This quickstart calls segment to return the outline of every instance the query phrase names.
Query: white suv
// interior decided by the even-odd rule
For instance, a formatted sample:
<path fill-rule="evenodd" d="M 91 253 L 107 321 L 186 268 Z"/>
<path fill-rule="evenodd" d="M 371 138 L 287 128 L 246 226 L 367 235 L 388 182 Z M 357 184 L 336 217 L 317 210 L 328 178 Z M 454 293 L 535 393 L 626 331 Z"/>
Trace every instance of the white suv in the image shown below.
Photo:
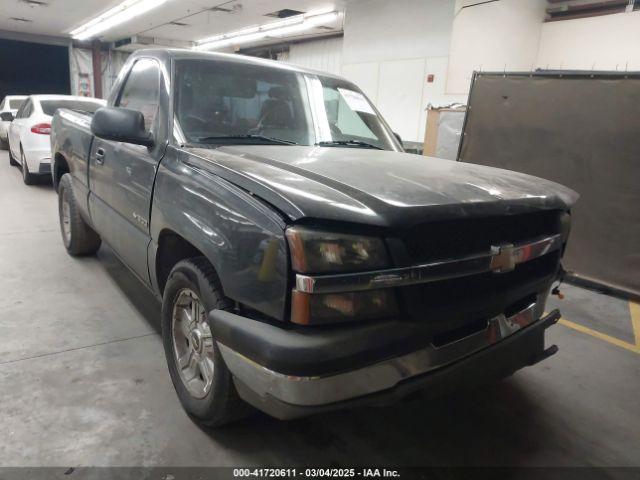
<path fill-rule="evenodd" d="M 27 97 L 23 96 L 10 95 L 5 97 L 0 105 L 0 147 L 4 149 L 8 148 L 7 144 L 8 142 L 8 130 L 11 122 Z"/>

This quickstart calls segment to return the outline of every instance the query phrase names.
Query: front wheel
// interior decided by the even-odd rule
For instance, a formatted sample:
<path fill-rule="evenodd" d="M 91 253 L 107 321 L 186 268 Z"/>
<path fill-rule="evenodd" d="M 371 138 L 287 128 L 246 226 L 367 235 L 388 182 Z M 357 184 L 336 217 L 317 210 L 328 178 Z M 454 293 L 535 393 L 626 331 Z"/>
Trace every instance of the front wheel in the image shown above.
<path fill-rule="evenodd" d="M 208 312 L 214 309 L 226 309 L 230 307 L 228 300 L 224 298 L 218 277 L 209 262 L 202 256 L 178 262 L 172 270 L 167 281 L 163 297 L 162 314 L 162 334 L 165 353 L 172 382 L 185 411 L 200 422 L 210 426 L 219 426 L 241 418 L 249 412 L 250 408 L 239 397 L 233 384 L 232 375 L 225 364 L 214 338 L 208 318 Z"/>
<path fill-rule="evenodd" d="M 63 175 L 59 183 L 58 198 L 60 225 L 61 232 L 64 245 L 68 253 L 73 256 L 92 255 L 100 248 L 101 242 L 100 236 L 85 222 L 81 215 L 73 193 L 70 174 Z"/>

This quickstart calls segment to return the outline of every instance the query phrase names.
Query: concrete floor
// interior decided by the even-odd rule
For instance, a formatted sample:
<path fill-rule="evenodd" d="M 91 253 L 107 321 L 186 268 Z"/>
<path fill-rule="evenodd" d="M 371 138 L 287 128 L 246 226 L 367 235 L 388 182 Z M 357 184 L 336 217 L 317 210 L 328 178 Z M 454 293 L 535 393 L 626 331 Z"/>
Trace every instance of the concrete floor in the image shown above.
<path fill-rule="evenodd" d="M 18 168 L 10 167 L 5 151 L 0 153 L 0 366 L 0 465 L 77 467 L 94 465 L 113 466 L 297 465 L 476 466 L 640 466 L 640 349 L 636 349 L 627 302 L 567 286 L 561 307 L 569 321 L 605 334 L 598 339 L 569 323 L 551 328 L 548 341 L 560 345 L 560 352 L 548 361 L 522 371 L 506 381 L 439 401 L 403 403 L 401 407 L 340 412 L 284 423 L 260 414 L 217 432 L 200 429 L 184 414 L 171 385 L 158 332 L 159 304 L 103 246 L 96 258 L 74 259 L 66 255 L 59 235 L 56 196 L 51 186 L 24 186 Z"/>

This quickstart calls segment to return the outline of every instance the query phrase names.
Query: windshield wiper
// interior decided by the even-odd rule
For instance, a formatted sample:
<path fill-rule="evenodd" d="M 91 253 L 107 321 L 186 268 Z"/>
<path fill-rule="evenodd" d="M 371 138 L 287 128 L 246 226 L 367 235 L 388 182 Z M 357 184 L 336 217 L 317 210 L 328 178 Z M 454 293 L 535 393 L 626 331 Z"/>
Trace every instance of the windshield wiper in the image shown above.
<path fill-rule="evenodd" d="M 333 147 L 334 146 L 344 146 L 361 147 L 374 149 L 383 150 L 383 148 L 377 146 L 369 143 L 357 140 L 334 140 L 332 141 L 322 141 L 317 143 L 316 145 L 319 146 Z"/>
<path fill-rule="evenodd" d="M 216 142 L 228 140 L 258 140 L 268 142 L 273 144 L 290 145 L 298 145 L 297 143 L 292 141 L 271 137 L 261 135 L 249 134 L 243 135 L 215 136 L 200 137 L 198 140 L 200 142 Z"/>

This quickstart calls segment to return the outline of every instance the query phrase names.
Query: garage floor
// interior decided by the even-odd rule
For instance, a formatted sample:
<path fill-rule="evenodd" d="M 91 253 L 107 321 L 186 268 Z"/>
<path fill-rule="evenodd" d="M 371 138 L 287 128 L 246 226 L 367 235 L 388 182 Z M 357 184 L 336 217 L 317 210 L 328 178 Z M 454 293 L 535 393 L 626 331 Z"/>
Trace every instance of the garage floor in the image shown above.
<path fill-rule="evenodd" d="M 561 352 L 542 364 L 523 370 L 505 382 L 437 401 L 404 403 L 401 408 L 371 409 L 335 413 L 291 422 L 279 422 L 261 414 L 217 432 L 198 428 L 182 411 L 169 380 L 160 339 L 157 302 L 103 246 L 96 258 L 74 259 L 65 254 L 58 228 L 56 195 L 50 186 L 24 186 L 18 168 L 10 167 L 5 150 L 0 155 L 0 332 L 0 464 L 6 466 L 169 465 L 174 466 L 199 465 L 366 465 L 411 466 L 441 465 L 558 466 L 640 466 L 640 362 L 639 331 L 634 332 L 629 302 L 566 286 L 566 299 L 560 303 L 566 320 L 549 331 L 549 342 L 558 343 Z M 632 306 L 636 328 L 640 327 L 639 306 Z"/>

